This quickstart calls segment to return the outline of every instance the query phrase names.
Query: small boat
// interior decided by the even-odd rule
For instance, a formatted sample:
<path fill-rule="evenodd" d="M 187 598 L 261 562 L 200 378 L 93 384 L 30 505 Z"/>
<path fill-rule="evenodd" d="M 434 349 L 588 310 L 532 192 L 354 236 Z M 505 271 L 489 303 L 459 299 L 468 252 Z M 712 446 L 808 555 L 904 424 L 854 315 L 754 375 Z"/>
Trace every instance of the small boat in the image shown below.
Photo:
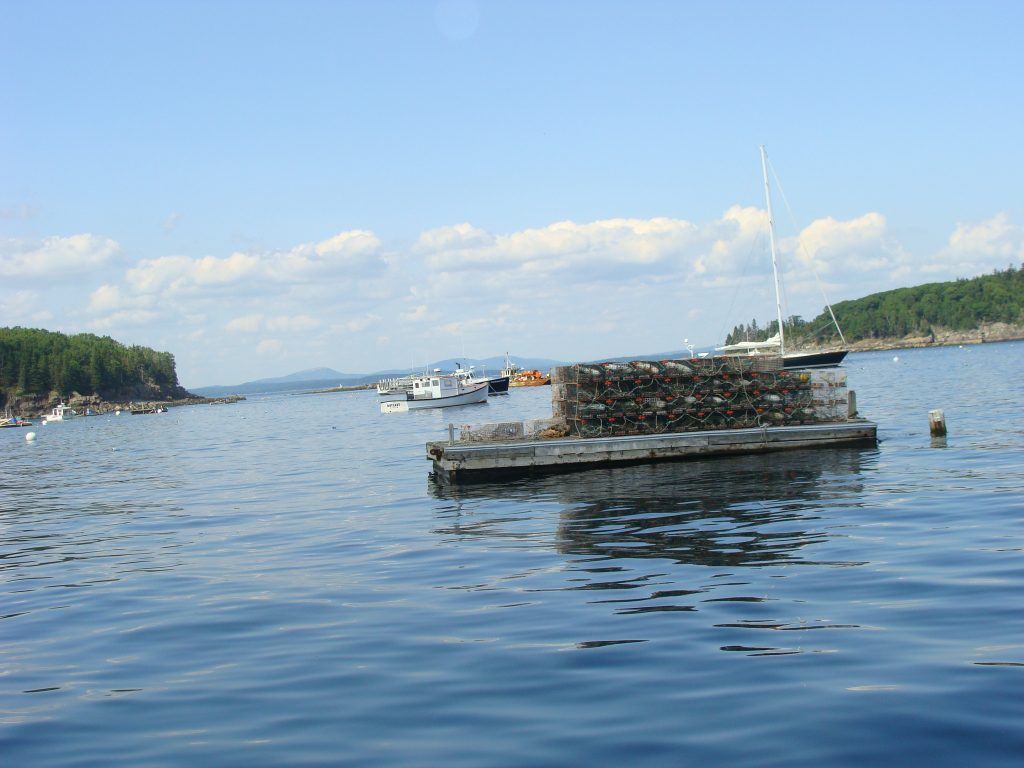
<path fill-rule="evenodd" d="M 510 380 L 510 386 L 515 387 L 541 386 L 550 384 L 550 376 L 544 374 L 538 370 L 524 370 L 516 373 Z"/>
<path fill-rule="evenodd" d="M 774 219 L 767 166 L 767 155 L 765 147 L 761 145 L 760 150 L 769 229 L 769 238 L 777 313 L 778 333 L 765 341 L 757 342 L 741 342 L 716 348 L 719 352 L 737 352 L 753 355 L 771 354 L 782 358 L 782 367 L 787 369 L 835 367 L 841 363 L 848 353 L 848 349 L 827 350 L 817 351 L 813 350 L 801 351 L 786 349 L 777 258 Z M 844 337 L 830 305 L 826 305 L 843 345 L 846 346 Z"/>
<path fill-rule="evenodd" d="M 414 378 L 412 388 L 402 392 L 385 395 L 379 407 L 382 413 L 400 412 L 410 410 L 456 406 L 486 402 L 488 395 L 488 386 L 486 382 L 465 383 L 462 378 L 454 374 L 433 374 Z"/>
<path fill-rule="evenodd" d="M 27 421 L 17 417 L 9 417 L 0 423 L 0 428 L 12 428 L 32 426 L 32 422 Z"/>
<path fill-rule="evenodd" d="M 510 378 L 510 380 L 514 378 L 517 373 L 521 370 L 520 366 L 512 362 L 509 356 L 508 352 L 506 352 L 505 361 L 505 366 L 501 371 L 501 376 Z"/>
<path fill-rule="evenodd" d="M 465 384 L 470 384 L 484 382 L 488 383 L 488 395 L 507 394 L 509 389 L 510 379 L 509 375 L 504 375 L 493 377 L 487 377 L 486 374 L 478 375 L 474 373 L 472 368 L 468 370 L 462 369 L 460 365 L 453 374 L 461 378 Z"/>
<path fill-rule="evenodd" d="M 376 390 L 379 395 L 391 395 L 400 393 L 412 388 L 414 381 L 421 377 L 416 374 L 409 374 L 399 377 L 393 377 L 382 379 L 376 383 Z"/>
<path fill-rule="evenodd" d="M 62 402 L 52 409 L 51 413 L 42 417 L 43 423 L 48 423 L 62 421 L 69 419 L 78 415 L 78 413 Z"/>
<path fill-rule="evenodd" d="M 168 410 L 166 406 L 156 405 L 158 406 L 131 408 L 129 412 L 133 415 L 138 415 L 162 413 Z"/>

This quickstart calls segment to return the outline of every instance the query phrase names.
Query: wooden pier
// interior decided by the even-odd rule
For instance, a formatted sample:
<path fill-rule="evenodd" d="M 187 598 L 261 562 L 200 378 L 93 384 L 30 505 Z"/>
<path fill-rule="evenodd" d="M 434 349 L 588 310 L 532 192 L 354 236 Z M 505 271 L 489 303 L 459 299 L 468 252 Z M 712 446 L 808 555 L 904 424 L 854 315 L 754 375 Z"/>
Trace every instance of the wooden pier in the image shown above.
<path fill-rule="evenodd" d="M 724 455 L 842 446 L 877 446 L 877 425 L 862 419 L 852 419 L 843 422 L 792 426 L 709 430 L 657 434 L 601 437 L 505 440 L 486 443 L 458 442 L 451 438 L 446 442 L 426 443 L 426 458 L 432 461 L 435 477 L 448 482 L 468 482 L 493 479 L 497 476 L 538 474 L 663 461 L 698 459 Z"/>

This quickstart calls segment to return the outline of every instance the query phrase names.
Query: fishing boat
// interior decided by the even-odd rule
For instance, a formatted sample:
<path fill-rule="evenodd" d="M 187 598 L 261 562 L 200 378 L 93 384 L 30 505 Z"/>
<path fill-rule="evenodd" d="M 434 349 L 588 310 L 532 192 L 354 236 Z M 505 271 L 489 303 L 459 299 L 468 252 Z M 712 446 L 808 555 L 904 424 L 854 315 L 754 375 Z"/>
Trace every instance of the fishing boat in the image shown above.
<path fill-rule="evenodd" d="M 488 386 L 486 381 L 467 383 L 457 375 L 436 372 L 432 374 L 414 378 L 410 389 L 403 391 L 384 395 L 380 407 L 381 413 L 403 412 L 409 410 L 457 406 L 487 402 Z"/>
<path fill-rule="evenodd" d="M 459 364 L 454 374 L 462 379 L 464 383 L 469 384 L 484 382 L 488 383 L 488 396 L 508 393 L 510 379 L 508 375 L 503 375 L 492 377 L 486 376 L 486 373 L 480 374 L 474 373 L 472 366 L 469 370 L 463 369 Z"/>
<path fill-rule="evenodd" d="M 385 378 L 380 380 L 376 383 L 376 390 L 379 395 L 391 395 L 400 393 L 412 388 L 413 382 L 421 376 L 414 374 L 410 374 L 402 376 Z"/>
<path fill-rule="evenodd" d="M 501 375 L 509 378 L 509 385 L 513 387 L 536 386 L 540 386 L 550 384 L 550 377 L 537 370 L 522 370 L 519 365 L 512 362 L 507 352 L 505 358 L 505 366 L 501 371 Z"/>
<path fill-rule="evenodd" d="M 753 355 L 762 355 L 766 354 L 780 356 L 783 368 L 824 368 L 838 366 L 849 352 L 844 348 L 834 350 L 811 350 L 803 351 L 786 348 L 777 257 L 775 226 L 767 165 L 767 153 L 763 144 L 760 151 L 769 228 L 769 237 L 778 325 L 778 333 L 764 341 L 748 341 L 717 347 L 715 351 Z M 830 305 L 826 306 L 844 347 L 846 343 L 841 330 Z"/>
<path fill-rule="evenodd" d="M 538 370 L 524 370 L 516 373 L 510 380 L 510 386 L 515 387 L 541 386 L 550 384 L 550 376 L 544 374 Z"/>
<path fill-rule="evenodd" d="M 0 428 L 15 428 L 32 426 L 33 423 L 20 418 L 11 416 L 0 422 Z"/>
<path fill-rule="evenodd" d="M 505 365 L 501 370 L 501 376 L 507 377 L 511 380 L 522 369 L 518 365 L 512 362 L 509 356 L 508 352 L 506 352 L 505 359 Z"/>
<path fill-rule="evenodd" d="M 77 416 L 77 412 L 72 409 L 63 402 L 61 402 L 52 409 L 50 414 L 42 416 L 43 423 L 60 422 L 71 418 Z"/>

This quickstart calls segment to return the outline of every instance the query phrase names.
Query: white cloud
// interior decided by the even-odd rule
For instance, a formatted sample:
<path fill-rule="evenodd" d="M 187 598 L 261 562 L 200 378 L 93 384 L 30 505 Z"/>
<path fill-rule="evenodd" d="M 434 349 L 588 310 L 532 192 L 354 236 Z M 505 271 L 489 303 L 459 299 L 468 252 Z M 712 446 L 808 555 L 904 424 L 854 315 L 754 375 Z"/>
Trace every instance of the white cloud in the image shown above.
<path fill-rule="evenodd" d="M 273 332 L 299 332 L 319 327 L 321 323 L 314 318 L 307 315 L 297 315 L 293 316 L 278 316 L 266 319 L 266 328 Z"/>
<path fill-rule="evenodd" d="M 401 319 L 408 322 L 417 322 L 424 319 L 428 312 L 428 307 L 425 305 L 419 305 L 401 314 Z"/>
<path fill-rule="evenodd" d="M 343 325 L 344 330 L 354 334 L 365 330 L 379 323 L 381 319 L 380 315 L 372 314 L 350 320 Z"/>
<path fill-rule="evenodd" d="M 31 279 L 44 277 L 51 283 L 71 282 L 82 275 L 108 265 L 120 251 L 119 245 L 113 240 L 88 234 L 81 234 L 65 237 L 49 237 L 40 242 L 10 239 L 0 243 L 0 276 Z"/>
<path fill-rule="evenodd" d="M 859 272 L 883 270 L 898 267 L 902 260 L 902 249 L 893 246 L 887 239 L 887 222 L 883 215 L 872 212 L 852 220 L 838 221 L 831 217 L 817 220 L 805 228 L 794 242 L 788 240 L 783 246 L 791 253 L 795 251 L 798 258 L 821 274 L 842 268 Z"/>
<path fill-rule="evenodd" d="M 941 272 L 955 272 L 958 277 L 966 277 L 996 268 L 1001 268 L 1024 261 L 1024 228 L 1012 223 L 1006 213 L 999 213 L 989 219 L 976 224 L 958 223 L 949 240 L 947 247 L 940 251 L 932 263 L 923 265 L 923 271 L 932 273 Z"/>
<path fill-rule="evenodd" d="M 279 354 L 283 350 L 283 345 L 281 341 L 274 339 L 265 339 L 258 344 L 256 350 L 258 354 L 272 356 Z"/>
<path fill-rule="evenodd" d="M 250 314 L 233 318 L 226 324 L 225 329 L 232 332 L 252 333 L 258 331 L 262 323 L 263 319 L 262 315 L 256 314 Z"/>
<path fill-rule="evenodd" d="M 758 237 L 767 238 L 767 230 L 768 220 L 766 211 L 757 208 L 734 206 L 725 212 L 720 220 L 704 226 L 702 236 L 694 238 L 695 244 L 701 245 L 710 240 L 710 247 L 704 252 L 699 253 L 694 260 L 693 269 L 699 275 L 718 273 L 731 274 L 742 270 L 744 260 L 748 258 L 752 248 Z"/>
<path fill-rule="evenodd" d="M 335 276 L 350 279 L 374 276 L 384 272 L 386 265 L 380 253 L 380 242 L 373 233 L 365 230 L 355 230 L 341 233 L 318 243 L 303 244 L 286 251 L 255 253 L 236 252 L 224 258 L 212 256 L 197 258 L 182 256 L 167 256 L 143 261 L 126 273 L 126 281 L 133 291 L 144 293 L 178 293 L 187 294 L 216 293 L 248 284 L 257 292 L 279 291 L 283 288 Z"/>
<path fill-rule="evenodd" d="M 39 298 L 39 294 L 32 290 L 18 290 L 11 292 L 0 292 L 0 314 L 6 323 L 14 319 L 21 319 L 30 317 Z"/>
<path fill-rule="evenodd" d="M 112 329 L 122 329 L 128 327 L 134 327 L 150 325 L 157 321 L 160 317 L 160 313 L 144 309 L 127 309 L 116 311 L 105 317 L 92 321 L 92 327 L 98 330 L 108 331 Z"/>
<path fill-rule="evenodd" d="M 649 219 L 610 219 L 581 224 L 570 221 L 556 222 L 546 227 L 529 229 L 507 235 L 493 235 L 467 224 L 436 229 L 423 233 L 415 245 L 416 252 L 424 253 L 428 267 L 437 271 L 485 270 L 516 271 L 537 276 L 583 270 L 604 271 L 609 267 L 652 265 L 662 263 L 690 244 L 697 230 L 690 222 L 665 218 Z"/>
<path fill-rule="evenodd" d="M 116 310 L 122 306 L 122 299 L 120 287 L 104 284 L 91 293 L 88 308 L 90 312 L 97 313 L 110 312 Z"/>
<path fill-rule="evenodd" d="M 370 230 L 351 230 L 338 234 L 315 245 L 314 250 L 318 256 L 345 259 L 353 259 L 376 253 L 380 248 L 381 244 L 379 240 Z"/>

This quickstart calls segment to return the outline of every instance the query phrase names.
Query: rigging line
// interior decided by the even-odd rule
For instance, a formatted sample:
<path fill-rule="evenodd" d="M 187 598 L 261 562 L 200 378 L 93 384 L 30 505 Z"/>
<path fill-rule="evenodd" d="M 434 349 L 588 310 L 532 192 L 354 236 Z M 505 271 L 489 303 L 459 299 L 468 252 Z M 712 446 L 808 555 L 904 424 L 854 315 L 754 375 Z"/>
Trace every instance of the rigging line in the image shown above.
<path fill-rule="evenodd" d="M 804 247 L 803 243 L 798 233 L 796 240 L 799 251 L 806 257 L 805 261 L 809 264 L 817 286 L 821 294 L 828 312 L 844 346 L 846 346 L 846 340 L 835 316 L 821 280 L 815 268 L 813 259 Z M 796 224 L 795 218 L 780 180 L 769 158 L 768 164 L 777 189 L 778 189 L 790 218 L 792 230 L 799 232 Z"/>

